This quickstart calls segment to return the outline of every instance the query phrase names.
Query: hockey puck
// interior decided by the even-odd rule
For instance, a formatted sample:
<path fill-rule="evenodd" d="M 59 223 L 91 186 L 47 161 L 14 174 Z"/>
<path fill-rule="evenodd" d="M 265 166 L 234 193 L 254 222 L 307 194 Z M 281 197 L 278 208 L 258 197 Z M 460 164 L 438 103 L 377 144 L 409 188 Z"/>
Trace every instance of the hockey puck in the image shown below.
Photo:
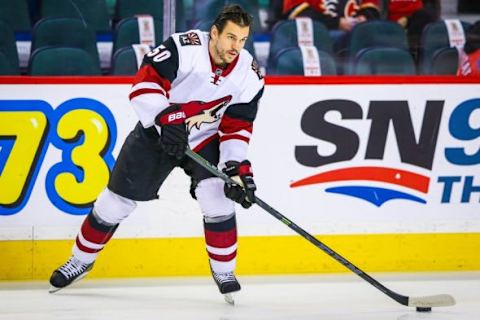
<path fill-rule="evenodd" d="M 432 310 L 432 308 L 430 307 L 416 307 L 416 311 L 419 312 L 431 312 Z"/>

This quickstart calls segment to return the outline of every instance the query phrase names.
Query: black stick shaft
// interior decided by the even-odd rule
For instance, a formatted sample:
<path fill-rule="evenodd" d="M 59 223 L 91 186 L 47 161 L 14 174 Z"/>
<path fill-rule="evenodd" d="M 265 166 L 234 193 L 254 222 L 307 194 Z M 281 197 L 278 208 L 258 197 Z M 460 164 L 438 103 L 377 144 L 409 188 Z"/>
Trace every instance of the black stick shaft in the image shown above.
<path fill-rule="evenodd" d="M 408 297 L 399 294 L 389 289 L 363 271 L 357 267 L 345 258 L 320 241 L 309 233 L 262 200 L 258 197 L 256 197 L 256 204 L 276 218 L 317 247 L 323 251 L 357 275 L 394 300 L 403 305 L 408 306 Z M 215 166 L 196 153 L 187 148 L 186 155 L 210 172 L 224 181 L 229 183 L 236 184 L 229 176 L 222 172 Z"/>

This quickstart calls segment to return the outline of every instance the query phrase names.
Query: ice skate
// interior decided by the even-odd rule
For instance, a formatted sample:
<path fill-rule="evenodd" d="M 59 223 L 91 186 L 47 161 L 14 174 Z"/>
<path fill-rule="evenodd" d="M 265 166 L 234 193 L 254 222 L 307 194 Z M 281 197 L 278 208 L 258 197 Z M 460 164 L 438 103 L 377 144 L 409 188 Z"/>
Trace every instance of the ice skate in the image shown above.
<path fill-rule="evenodd" d="M 74 257 L 72 256 L 65 264 L 61 266 L 52 273 L 50 280 L 51 288 L 49 289 L 49 293 L 54 293 L 70 285 L 74 282 L 78 281 L 85 277 L 92 268 L 94 263 L 86 264 L 88 263 L 83 263 Z"/>
<path fill-rule="evenodd" d="M 212 271 L 212 275 L 219 289 L 220 293 L 222 293 L 226 302 L 234 306 L 234 298 L 233 293 L 239 291 L 241 287 L 233 272 L 219 273 Z"/>

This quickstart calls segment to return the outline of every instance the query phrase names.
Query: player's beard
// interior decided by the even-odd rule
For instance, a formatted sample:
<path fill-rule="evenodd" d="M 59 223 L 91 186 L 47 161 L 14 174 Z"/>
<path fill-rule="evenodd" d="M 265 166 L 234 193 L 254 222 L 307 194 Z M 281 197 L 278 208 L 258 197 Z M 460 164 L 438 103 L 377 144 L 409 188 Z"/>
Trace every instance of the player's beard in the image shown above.
<path fill-rule="evenodd" d="M 214 46 L 216 53 L 216 54 L 220 59 L 222 62 L 222 67 L 224 67 L 230 63 L 234 60 L 236 56 L 230 59 L 228 56 L 228 51 L 224 49 L 221 49 L 216 46 Z M 238 56 L 238 52 L 236 52 L 237 54 Z"/>

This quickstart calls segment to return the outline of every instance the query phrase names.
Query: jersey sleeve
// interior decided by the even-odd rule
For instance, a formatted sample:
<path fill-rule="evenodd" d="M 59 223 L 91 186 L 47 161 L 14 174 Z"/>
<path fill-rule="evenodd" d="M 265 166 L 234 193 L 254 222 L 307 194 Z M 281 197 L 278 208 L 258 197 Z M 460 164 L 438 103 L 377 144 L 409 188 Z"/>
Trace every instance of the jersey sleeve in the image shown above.
<path fill-rule="evenodd" d="M 240 103 L 230 105 L 223 116 L 218 130 L 220 143 L 220 155 L 219 164 L 223 164 L 227 161 L 242 161 L 246 159 L 250 139 L 252 135 L 253 127 L 253 123 L 256 117 L 258 107 L 258 103 L 263 93 L 263 86 L 249 103 Z"/>
<path fill-rule="evenodd" d="M 171 88 L 171 84 L 176 77 L 179 65 L 178 51 L 176 46 L 172 37 L 170 37 L 162 44 L 145 55 L 141 66 L 135 77 L 129 96 L 130 102 L 140 121 L 145 128 L 153 126 L 155 117 L 169 105 L 169 92 Z"/>

